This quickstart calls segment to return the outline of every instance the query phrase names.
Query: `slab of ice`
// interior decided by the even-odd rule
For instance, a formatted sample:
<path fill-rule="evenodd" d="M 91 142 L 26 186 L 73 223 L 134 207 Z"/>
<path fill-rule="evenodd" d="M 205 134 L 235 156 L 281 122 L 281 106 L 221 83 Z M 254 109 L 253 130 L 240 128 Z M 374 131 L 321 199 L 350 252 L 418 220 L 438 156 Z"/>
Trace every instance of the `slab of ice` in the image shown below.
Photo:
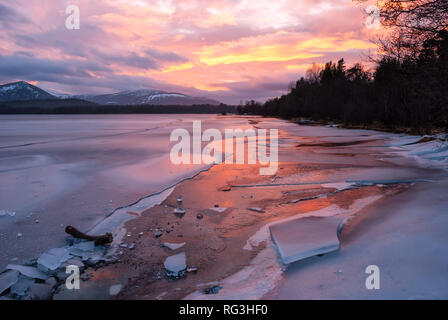
<path fill-rule="evenodd" d="M 87 242 L 81 242 L 76 244 L 71 247 L 74 249 L 78 249 L 82 251 L 91 251 L 95 249 L 95 245 L 94 241 L 89 241 Z"/>
<path fill-rule="evenodd" d="M 118 294 L 121 290 L 122 289 L 122 285 L 120 284 L 115 284 L 117 285 L 112 285 L 109 289 L 109 294 L 112 296 L 114 296 Z"/>
<path fill-rule="evenodd" d="M 446 135 L 442 134 L 441 135 L 431 136 L 424 136 L 417 137 L 418 139 L 411 144 L 402 144 L 396 149 L 401 150 L 401 154 L 414 158 L 420 166 L 427 167 L 431 167 L 448 169 L 448 143 L 446 140 Z M 428 138 L 435 138 L 432 140 L 420 143 L 415 143 L 425 137 Z"/>
<path fill-rule="evenodd" d="M 12 286 L 18 281 L 19 277 L 19 272 L 14 270 L 11 270 L 0 274 L 0 294 Z"/>
<path fill-rule="evenodd" d="M 43 267 L 48 270 L 56 270 L 63 262 L 67 261 L 70 257 L 70 255 L 66 248 L 54 248 L 40 255 L 37 261 L 38 265 Z"/>
<path fill-rule="evenodd" d="M 27 277 L 21 276 L 19 276 L 19 280 L 11 287 L 11 293 L 17 295 L 21 296 L 25 295 L 28 289 L 34 282 L 33 280 Z"/>
<path fill-rule="evenodd" d="M 172 250 L 176 250 L 184 246 L 187 243 L 183 242 L 185 243 L 164 243 L 164 246 Z"/>
<path fill-rule="evenodd" d="M 50 298 L 52 290 L 53 290 L 52 286 L 48 285 L 49 284 L 34 283 L 33 285 L 32 283 L 28 289 L 28 294 L 32 300 L 46 300 Z"/>
<path fill-rule="evenodd" d="M 136 203 L 132 205 L 116 209 L 113 213 L 99 223 L 88 232 L 88 234 L 95 235 L 100 234 L 104 234 L 111 231 L 114 235 L 114 240 L 116 239 L 115 234 L 120 228 L 125 223 L 130 220 L 136 217 L 134 214 L 130 214 L 130 212 L 135 213 L 139 215 L 143 212 L 161 203 L 165 199 L 169 196 L 174 189 L 174 187 L 163 191 L 163 192 L 149 196 L 140 200 Z"/>
<path fill-rule="evenodd" d="M 280 223 L 270 226 L 271 237 L 276 246 L 283 263 L 287 264 L 313 256 L 320 254 L 328 253 L 339 249 L 339 241 L 337 235 L 338 226 L 341 221 L 341 217 L 307 217 L 309 218 L 298 219 L 286 222 Z"/>
<path fill-rule="evenodd" d="M 227 208 L 223 207 L 214 207 L 212 208 L 208 208 L 211 210 L 215 211 L 219 213 L 221 213 L 227 210 Z"/>
<path fill-rule="evenodd" d="M 333 182 L 335 183 L 330 183 L 322 184 L 322 187 L 327 188 L 334 188 L 340 191 L 352 188 L 353 187 L 353 183 L 345 182 Z"/>
<path fill-rule="evenodd" d="M 74 256 L 78 257 L 83 261 L 91 260 L 91 262 L 96 261 L 98 261 L 103 257 L 106 250 L 103 246 L 94 246 L 93 250 L 83 250 L 88 248 L 86 247 L 81 247 L 73 246 L 68 248 L 69 253 Z"/>
<path fill-rule="evenodd" d="M 164 265 L 168 275 L 176 277 L 180 275 L 180 273 L 186 269 L 186 257 L 185 252 L 183 252 L 169 257 L 165 260 Z"/>
<path fill-rule="evenodd" d="M 6 210 L 0 210 L 0 218 L 2 217 L 11 216 L 9 217 L 14 217 L 16 213 L 12 211 Z"/>
<path fill-rule="evenodd" d="M 8 270 L 15 270 L 19 272 L 23 275 L 33 279 L 47 280 L 50 277 L 38 269 L 34 267 L 21 265 L 12 264 L 8 264 L 6 268 Z"/>

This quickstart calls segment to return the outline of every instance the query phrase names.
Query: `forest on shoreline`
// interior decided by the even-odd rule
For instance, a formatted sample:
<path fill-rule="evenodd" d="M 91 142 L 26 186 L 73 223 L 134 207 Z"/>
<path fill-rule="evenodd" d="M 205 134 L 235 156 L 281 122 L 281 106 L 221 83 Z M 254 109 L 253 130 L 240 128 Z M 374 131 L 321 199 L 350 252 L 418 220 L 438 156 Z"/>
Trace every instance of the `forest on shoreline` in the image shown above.
<path fill-rule="evenodd" d="M 49 100 L 12 101 L 0 103 L 0 114 L 224 114 L 237 112 L 237 107 L 223 104 L 217 105 L 126 105 L 101 105 L 77 99 L 53 99 Z"/>
<path fill-rule="evenodd" d="M 407 1 L 386 0 L 379 3 L 381 10 L 381 25 L 389 31 L 387 39 L 378 39 L 380 56 L 376 58 L 374 70 L 368 70 L 360 63 L 347 67 L 344 59 L 334 62 L 330 61 L 323 66 L 315 64 L 294 84 L 290 86 L 288 94 L 269 100 L 263 104 L 251 100 L 239 108 L 239 112 L 279 117 L 287 119 L 304 118 L 320 121 L 336 121 L 348 126 L 355 126 L 391 129 L 402 127 L 410 128 L 413 132 L 430 133 L 435 129 L 448 130 L 448 1 L 411 0 Z"/>

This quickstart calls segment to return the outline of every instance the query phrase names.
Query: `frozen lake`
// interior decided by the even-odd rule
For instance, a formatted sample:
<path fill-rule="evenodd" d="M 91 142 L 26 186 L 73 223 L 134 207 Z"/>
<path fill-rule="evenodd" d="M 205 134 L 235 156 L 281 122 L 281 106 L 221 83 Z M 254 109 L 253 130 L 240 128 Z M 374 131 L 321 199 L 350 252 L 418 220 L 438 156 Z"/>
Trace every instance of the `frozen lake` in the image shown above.
<path fill-rule="evenodd" d="M 173 165 L 170 160 L 170 149 L 176 142 L 169 142 L 172 130 L 183 128 L 191 133 L 194 120 L 202 120 L 202 129 L 245 129 L 250 128 L 279 129 L 279 161 L 314 169 L 291 175 L 278 175 L 266 181 L 279 186 L 315 184 L 334 187 L 398 184 L 417 184 L 418 188 L 403 193 L 400 197 L 379 208 L 387 217 L 377 229 L 367 220 L 368 228 L 363 225 L 366 237 L 355 242 L 345 241 L 340 252 L 329 254 L 317 268 L 300 261 L 291 264 L 285 272 L 259 279 L 255 275 L 269 275 L 269 270 L 280 270 L 276 252 L 272 250 L 258 257 L 243 272 L 254 275 L 249 282 L 239 283 L 241 273 L 229 278 L 217 298 L 243 299 L 249 297 L 261 298 L 266 293 L 258 288 L 277 287 L 276 293 L 266 296 L 270 298 L 338 297 L 344 292 L 328 290 L 324 295 L 316 286 L 316 281 L 323 273 L 328 276 L 318 286 L 338 288 L 335 270 L 358 272 L 358 278 L 342 286 L 354 292 L 359 289 L 364 273 L 357 270 L 369 262 L 365 259 L 372 257 L 382 265 L 395 283 L 410 282 L 417 272 L 429 270 L 441 278 L 446 268 L 446 218 L 443 213 L 446 208 L 447 172 L 440 168 L 446 168 L 446 144 L 435 140 L 416 144 L 421 138 L 366 130 L 349 130 L 320 126 L 303 126 L 277 119 L 232 116 L 200 115 L 9 115 L 0 117 L 0 271 L 10 262 L 21 264 L 52 248 L 63 246 L 66 236 L 64 230 L 67 225 L 72 225 L 83 231 L 105 232 L 116 224 L 114 219 L 103 219 L 112 213 L 130 209 L 116 210 L 134 204 L 141 199 L 160 192 L 207 169 L 207 165 Z M 436 297 L 445 296 L 445 289 L 439 286 L 440 281 L 423 277 Z M 158 196 L 146 199 L 132 207 L 132 212 L 140 212 L 156 198 L 162 198 L 167 191 Z M 412 261 L 412 268 L 402 273 L 393 260 L 398 256 L 404 261 Z M 383 254 L 363 255 L 364 250 L 379 251 L 368 247 L 373 243 L 384 243 Z M 337 257 L 352 245 L 354 249 L 336 267 L 331 257 Z M 381 297 L 400 297 L 401 286 L 393 286 Z M 410 296 L 420 297 L 421 282 L 410 290 Z M 428 257 L 436 257 L 437 268 L 426 268 Z M 421 247 L 428 256 L 415 258 L 414 247 Z M 397 247 L 389 246 L 390 241 L 401 240 Z M 364 291 L 355 296 L 363 297 Z"/>
<path fill-rule="evenodd" d="M 248 125 L 247 119 L 206 115 L 0 115 L 0 211 L 9 213 L 0 217 L 0 271 L 12 260 L 21 263 L 63 243 L 66 236 L 63 229 L 69 224 L 86 231 L 117 208 L 132 204 L 144 197 L 158 192 L 196 174 L 207 167 L 202 165 L 174 166 L 169 159 L 169 152 L 173 144 L 168 140 L 173 129 L 184 128 L 191 132 L 193 120 L 202 120 L 202 126 L 220 129 L 236 127 L 245 129 Z"/>

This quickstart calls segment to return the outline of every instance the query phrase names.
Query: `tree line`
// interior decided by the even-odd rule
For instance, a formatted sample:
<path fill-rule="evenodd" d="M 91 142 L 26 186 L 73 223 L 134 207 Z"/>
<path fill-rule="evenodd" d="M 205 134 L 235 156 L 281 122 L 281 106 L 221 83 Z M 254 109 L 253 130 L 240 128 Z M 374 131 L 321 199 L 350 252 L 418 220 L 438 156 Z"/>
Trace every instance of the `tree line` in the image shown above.
<path fill-rule="evenodd" d="M 52 99 L 49 100 L 12 101 L 0 103 L 0 114 L 219 114 L 236 113 L 236 106 L 232 106 L 223 104 L 217 105 L 151 105 L 101 105 L 77 99 Z"/>
<path fill-rule="evenodd" d="M 288 93 L 280 97 L 271 99 L 262 104 L 251 101 L 240 107 L 238 112 L 280 117 L 288 119 L 302 117 L 318 120 L 340 121 L 347 125 L 370 127 L 374 126 L 392 129 L 403 127 L 410 128 L 413 132 L 428 133 L 435 129 L 448 130 L 448 32 L 447 28 L 448 10 L 448 0 L 421 0 L 411 1 L 382 0 L 381 5 L 381 22 L 385 28 L 393 28 L 386 39 L 378 39 L 381 56 L 375 62 L 373 69 L 368 69 L 360 63 L 347 67 L 343 58 L 336 62 L 327 62 L 324 66 L 314 65 L 294 84 L 290 86 Z"/>

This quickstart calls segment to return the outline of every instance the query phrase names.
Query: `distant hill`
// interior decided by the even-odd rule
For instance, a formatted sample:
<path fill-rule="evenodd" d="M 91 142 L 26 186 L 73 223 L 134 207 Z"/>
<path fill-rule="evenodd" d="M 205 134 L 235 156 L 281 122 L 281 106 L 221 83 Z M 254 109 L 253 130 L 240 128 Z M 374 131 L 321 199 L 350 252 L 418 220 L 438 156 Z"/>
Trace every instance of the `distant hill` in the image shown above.
<path fill-rule="evenodd" d="M 236 112 L 236 108 L 232 106 L 228 106 L 211 99 L 191 96 L 178 93 L 171 93 L 159 90 L 144 90 L 124 91 L 113 94 L 93 95 L 67 95 L 51 94 L 35 86 L 23 81 L 11 83 L 0 86 L 0 114 L 77 114 L 81 113 L 90 114 L 138 113 L 232 113 Z"/>
<path fill-rule="evenodd" d="M 23 81 L 11 83 L 5 84 L 0 86 L 0 102 L 17 101 L 40 100 L 50 100 L 58 98 L 41 89 L 35 86 Z"/>
<path fill-rule="evenodd" d="M 103 105 L 202 105 L 219 105 L 220 102 L 207 98 L 190 96 L 178 93 L 173 93 L 152 89 L 144 90 L 124 91 L 112 94 L 94 95 L 80 95 L 72 96 L 72 98 L 76 98 Z"/>
<path fill-rule="evenodd" d="M 102 105 L 177 105 L 181 106 L 204 105 L 219 105 L 221 102 L 208 98 L 191 96 L 179 93 L 165 91 L 154 89 L 132 90 L 119 92 L 111 94 L 104 94 L 98 95 L 94 94 L 76 95 L 65 95 L 51 94 L 39 88 L 24 81 L 17 82 L 0 85 L 0 102 L 19 101 L 46 100 L 59 99 L 63 100 L 70 99 L 82 100 Z"/>

